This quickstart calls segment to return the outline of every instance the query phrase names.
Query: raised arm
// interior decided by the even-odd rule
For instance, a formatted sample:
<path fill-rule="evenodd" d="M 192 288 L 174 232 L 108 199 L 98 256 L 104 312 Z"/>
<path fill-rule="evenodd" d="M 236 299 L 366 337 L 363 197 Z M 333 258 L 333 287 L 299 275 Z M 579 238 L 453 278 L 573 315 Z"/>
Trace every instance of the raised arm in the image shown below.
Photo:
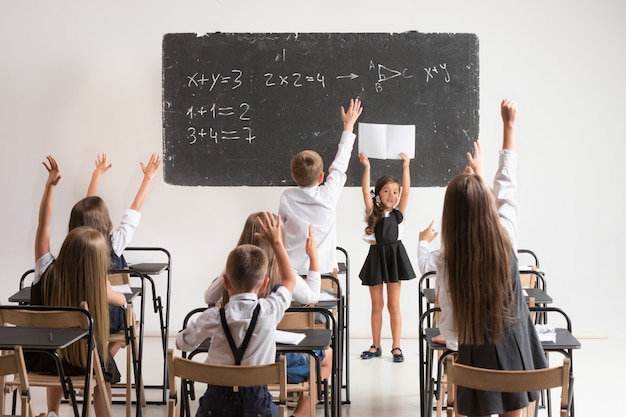
<path fill-rule="evenodd" d="M 349 107 L 347 111 L 341 105 L 341 115 L 343 123 L 343 131 L 353 132 L 355 122 L 358 118 L 362 112 L 361 100 L 357 99 L 351 99 Z"/>
<path fill-rule="evenodd" d="M 50 227 L 52 212 L 53 196 L 54 188 L 58 183 L 61 178 L 60 169 L 56 161 L 52 156 L 47 155 L 48 164 L 42 162 L 48 172 L 48 176 L 41 201 L 38 217 L 38 224 L 35 239 L 35 261 L 45 254 L 50 252 Z"/>
<path fill-rule="evenodd" d="M 366 154 L 362 153 L 359 153 L 359 160 L 364 168 L 361 185 L 363 198 L 365 206 L 365 213 L 369 214 L 373 208 L 373 201 L 370 192 L 370 180 L 371 182 L 370 173 L 371 169 L 369 160 Z"/>
<path fill-rule="evenodd" d="M 161 162 L 160 156 L 154 152 L 146 164 L 140 163 L 141 168 L 144 175 L 142 182 L 133 202 L 129 208 L 139 212 L 147 195 L 148 189 L 152 179 L 159 167 Z"/>
<path fill-rule="evenodd" d="M 410 189 L 411 184 L 410 171 L 410 159 L 408 155 L 404 153 L 399 153 L 403 161 L 402 187 L 401 193 L 400 200 L 397 207 L 399 211 L 405 214 L 409 199 Z"/>
<path fill-rule="evenodd" d="M 319 272 L 319 262 L 317 250 L 317 246 L 316 239 L 314 233 L 314 227 L 312 223 L 308 228 L 308 232 L 305 245 L 305 250 L 309 258 L 309 271 L 315 271 Z"/>
<path fill-rule="evenodd" d="M 271 245 L 277 259 L 279 271 L 281 278 L 281 284 L 291 292 L 293 292 L 296 282 L 296 277 L 287 253 L 282 241 L 280 225 L 281 223 L 280 216 L 275 216 L 271 213 L 265 212 L 262 218 L 256 217 L 262 231 L 261 233 L 255 233 L 255 236 L 267 241 Z"/>
<path fill-rule="evenodd" d="M 98 192 L 99 179 L 101 175 L 108 171 L 109 168 L 113 165 L 109 163 L 108 164 L 106 152 L 98 155 L 95 161 L 95 168 L 92 174 L 90 183 L 88 189 L 87 193 L 87 197 L 96 196 Z"/>
<path fill-rule="evenodd" d="M 503 122 L 503 140 L 502 149 L 513 150 L 515 149 L 515 127 L 517 112 L 517 103 L 510 99 L 503 99 L 501 103 L 501 114 Z"/>

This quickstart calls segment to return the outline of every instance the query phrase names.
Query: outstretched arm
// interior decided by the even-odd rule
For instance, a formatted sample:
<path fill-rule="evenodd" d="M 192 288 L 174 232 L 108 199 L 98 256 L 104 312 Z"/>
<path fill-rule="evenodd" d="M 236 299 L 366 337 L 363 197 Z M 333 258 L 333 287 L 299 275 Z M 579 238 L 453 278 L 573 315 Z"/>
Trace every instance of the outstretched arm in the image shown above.
<path fill-rule="evenodd" d="M 129 208 L 139 212 L 147 195 L 148 189 L 152 179 L 159 167 L 161 162 L 160 156 L 155 153 L 153 153 L 150 158 L 146 165 L 140 163 L 142 171 L 144 175 L 142 182 L 133 202 Z"/>
<path fill-rule="evenodd" d="M 92 174 L 91 180 L 88 189 L 87 193 L 87 197 L 96 196 L 98 193 L 99 177 L 103 174 L 113 165 L 107 162 L 107 156 L 105 152 L 101 154 L 97 155 L 97 158 L 95 162 L 95 168 Z"/>
<path fill-rule="evenodd" d="M 502 149 L 513 150 L 515 149 L 515 127 L 517 111 L 517 103 L 510 99 L 503 99 L 501 103 L 501 114 L 503 122 L 503 140 Z"/>
<path fill-rule="evenodd" d="M 365 203 L 365 212 L 370 213 L 373 208 L 373 201 L 370 192 L 370 169 L 371 171 L 369 159 L 366 154 L 360 152 L 359 156 L 359 160 L 364 168 L 362 179 L 362 184 L 361 184 L 364 203 Z"/>
<path fill-rule="evenodd" d="M 343 131 L 353 132 L 354 125 L 356 121 L 360 115 L 362 111 L 361 101 L 357 97 L 357 99 L 350 99 L 350 105 L 347 111 L 345 111 L 343 106 L 341 106 L 341 115 L 343 122 Z"/>
<path fill-rule="evenodd" d="M 42 256 L 50 251 L 50 225 L 52 213 L 53 194 L 54 188 L 58 183 L 61 178 L 60 169 L 56 161 L 52 156 L 47 155 L 48 164 L 42 163 L 48 172 L 48 176 L 41 201 L 38 218 L 38 224 L 35 239 L 35 262 Z"/>
<path fill-rule="evenodd" d="M 281 284 L 289 290 L 289 292 L 293 292 L 296 282 L 296 277 L 287 253 L 282 241 L 280 226 L 281 223 L 280 216 L 275 216 L 271 213 L 265 212 L 263 218 L 257 217 L 257 221 L 259 224 L 262 232 L 254 234 L 255 236 L 267 241 L 271 245 L 277 259 L 279 271 L 281 278 Z"/>
<path fill-rule="evenodd" d="M 410 192 L 411 181 L 410 174 L 410 159 L 408 155 L 404 153 L 399 153 L 403 161 L 402 187 L 402 189 L 399 203 L 397 209 L 404 214 L 408 205 L 409 196 Z"/>

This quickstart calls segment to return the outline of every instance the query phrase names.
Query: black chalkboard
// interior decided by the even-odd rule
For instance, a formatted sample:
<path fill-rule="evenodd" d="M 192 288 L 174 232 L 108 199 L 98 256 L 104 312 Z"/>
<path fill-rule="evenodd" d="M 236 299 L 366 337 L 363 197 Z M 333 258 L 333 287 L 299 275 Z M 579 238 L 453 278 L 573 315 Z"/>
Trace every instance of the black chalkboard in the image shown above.
<path fill-rule="evenodd" d="M 167 184 L 190 186 L 239 186 L 293 185 L 288 165 L 292 155 L 303 149 L 312 149 L 322 154 L 326 170 L 334 158 L 342 129 L 339 106 L 348 107 L 350 97 L 360 97 L 364 109 L 359 122 L 416 125 L 416 156 L 411 162 L 412 186 L 443 186 L 466 165 L 465 152 L 472 149 L 471 142 L 478 137 L 479 111 L 479 84 L 478 40 L 475 34 L 421 33 L 413 32 L 397 33 L 214 33 L 201 35 L 188 33 L 165 34 L 163 41 L 163 117 L 164 177 Z M 401 160 L 372 160 L 372 181 L 382 175 L 401 176 Z M 356 124 L 357 139 L 348 171 L 348 186 L 360 186 L 362 167 L 358 161 L 358 123 Z"/>

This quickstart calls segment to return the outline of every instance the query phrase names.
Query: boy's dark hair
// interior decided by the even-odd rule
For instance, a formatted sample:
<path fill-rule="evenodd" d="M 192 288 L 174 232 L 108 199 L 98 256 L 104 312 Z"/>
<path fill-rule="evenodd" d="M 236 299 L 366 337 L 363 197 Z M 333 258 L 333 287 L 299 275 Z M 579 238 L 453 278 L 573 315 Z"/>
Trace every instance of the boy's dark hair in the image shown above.
<path fill-rule="evenodd" d="M 226 267 L 226 274 L 235 290 L 242 292 L 252 292 L 258 288 L 267 274 L 268 260 L 264 251 L 260 248 L 251 244 L 244 244 L 237 247 L 231 251 L 228 257 Z"/>
<path fill-rule="evenodd" d="M 317 152 L 310 150 L 304 150 L 295 155 L 291 160 L 290 166 L 291 174 L 297 185 L 306 187 L 318 185 L 317 183 L 320 173 L 322 173 L 324 168 L 322 158 Z"/>

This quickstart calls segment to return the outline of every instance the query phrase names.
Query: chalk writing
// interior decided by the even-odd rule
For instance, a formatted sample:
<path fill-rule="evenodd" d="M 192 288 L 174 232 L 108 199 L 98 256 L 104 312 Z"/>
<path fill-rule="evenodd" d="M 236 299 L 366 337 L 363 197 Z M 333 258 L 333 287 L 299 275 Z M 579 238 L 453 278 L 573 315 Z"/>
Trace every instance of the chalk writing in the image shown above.
<path fill-rule="evenodd" d="M 424 68 L 424 70 L 426 73 L 426 82 L 429 82 L 430 79 L 434 79 L 435 75 L 439 75 L 440 69 L 442 72 L 440 75 L 444 76 L 444 81 L 448 84 L 451 80 L 451 78 L 447 68 L 447 64 L 443 63 L 435 66 Z"/>
<path fill-rule="evenodd" d="M 193 145 L 207 137 L 216 143 L 220 140 L 229 141 L 233 141 L 241 139 L 243 134 L 245 140 L 250 143 L 257 137 L 252 134 L 251 126 L 241 126 L 242 134 L 236 129 L 219 128 L 212 126 L 199 127 L 206 114 L 211 120 L 222 119 L 227 121 L 234 116 L 239 120 L 247 123 L 251 121 L 250 113 L 251 109 L 250 105 L 245 102 L 241 102 L 237 108 L 231 105 L 220 105 L 213 103 L 209 106 L 188 106 L 186 113 L 191 123 L 195 120 L 195 124 L 187 128 L 187 134 L 190 145 Z M 237 124 L 231 121 L 230 124 Z"/>
<path fill-rule="evenodd" d="M 201 87 L 210 82 L 210 86 L 209 91 L 213 91 L 217 83 L 218 84 L 232 84 L 231 90 L 234 90 L 240 87 L 244 83 L 241 79 L 243 72 L 238 69 L 232 69 L 229 75 L 224 75 L 220 73 L 212 73 L 208 79 L 203 72 L 202 74 L 197 72 L 192 75 L 187 75 L 187 87 Z"/>
<path fill-rule="evenodd" d="M 295 72 L 289 75 L 274 74 L 269 72 L 264 74 L 266 87 L 283 86 L 287 86 L 302 87 L 306 83 L 310 83 L 319 82 L 323 89 L 326 87 L 325 76 L 318 72 L 316 75 L 305 75 L 299 72 Z"/>

